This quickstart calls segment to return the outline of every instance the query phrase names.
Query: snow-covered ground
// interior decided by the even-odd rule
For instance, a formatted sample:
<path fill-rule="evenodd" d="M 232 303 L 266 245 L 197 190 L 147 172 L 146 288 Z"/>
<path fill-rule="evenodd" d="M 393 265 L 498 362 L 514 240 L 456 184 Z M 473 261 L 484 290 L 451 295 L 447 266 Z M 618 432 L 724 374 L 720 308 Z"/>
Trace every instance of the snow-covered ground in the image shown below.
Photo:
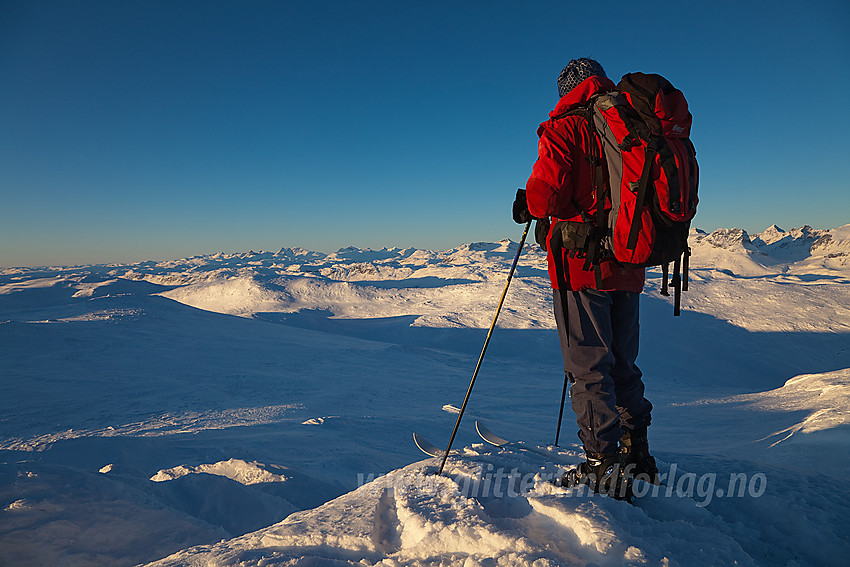
<path fill-rule="evenodd" d="M 849 225 L 831 230 L 770 228 L 754 236 L 738 229 L 692 234 L 691 284 L 679 319 L 659 292 L 658 270 L 652 270 L 642 302 L 641 367 L 655 408 L 650 442 L 667 480 L 662 488 L 645 485 L 636 505 L 554 487 L 547 481 L 582 458 L 569 408 L 559 447 L 553 445 L 563 378 L 543 252 L 527 244 L 443 477 L 433 475 L 438 461 L 425 457 L 411 441 L 415 430 L 438 446 L 446 444 L 518 245 L 509 241 L 469 244 L 448 251 L 343 249 L 330 255 L 290 248 L 274 253 L 216 254 L 163 263 L 0 269 L 0 565 L 421 565 L 844 565 L 850 551 L 850 494 L 844 481 L 850 460 L 850 235 Z M 500 448 L 483 444 L 473 428 L 475 419 L 516 443 Z"/>

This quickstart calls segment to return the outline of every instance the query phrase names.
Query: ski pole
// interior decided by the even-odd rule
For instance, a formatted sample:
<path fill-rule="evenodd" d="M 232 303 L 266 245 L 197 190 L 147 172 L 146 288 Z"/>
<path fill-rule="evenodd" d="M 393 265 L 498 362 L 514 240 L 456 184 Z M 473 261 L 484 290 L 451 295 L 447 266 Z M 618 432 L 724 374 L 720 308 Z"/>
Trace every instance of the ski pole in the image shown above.
<path fill-rule="evenodd" d="M 556 447 L 558 447 L 559 437 L 561 427 L 563 412 L 568 385 L 570 381 L 570 374 L 565 372 L 565 377 L 563 389 L 558 420 L 556 431 L 556 435 L 554 445 Z"/>
<path fill-rule="evenodd" d="M 520 256 L 532 221 L 530 219 L 526 224 L 518 248 L 516 256 L 514 259 L 508 275 L 507 280 L 481 352 L 457 419 L 446 450 L 444 454 L 438 471 L 437 476 L 441 475 L 447 460 L 448 455 L 451 449 L 472 390 L 490 340 L 498 317 L 503 304 L 512 278 Z"/>

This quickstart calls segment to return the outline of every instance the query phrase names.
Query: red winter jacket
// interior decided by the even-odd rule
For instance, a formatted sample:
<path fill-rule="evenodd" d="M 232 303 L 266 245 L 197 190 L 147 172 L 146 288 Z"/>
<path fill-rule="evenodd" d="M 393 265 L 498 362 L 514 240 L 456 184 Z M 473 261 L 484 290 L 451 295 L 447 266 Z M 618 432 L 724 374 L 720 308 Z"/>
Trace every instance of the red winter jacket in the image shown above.
<path fill-rule="evenodd" d="M 559 118 L 565 112 L 586 104 L 591 96 L 614 88 L 614 83 L 606 77 L 594 76 L 585 80 L 562 98 L 550 114 L 550 119 L 538 127 L 539 145 L 539 155 L 526 186 L 528 207 L 531 215 L 537 218 L 552 217 L 552 228 L 558 220 L 581 221 L 581 216 L 573 202 L 586 212 L 592 215 L 595 211 L 592 171 L 587 155 L 591 141 L 586 119 L 578 114 Z M 583 270 L 585 259 L 571 258 L 561 252 L 564 257 L 566 288 L 575 291 L 590 288 L 605 291 L 643 291 L 645 268 L 626 268 L 611 260 L 601 262 L 602 286 L 597 288 L 594 270 Z M 551 245 L 547 246 L 549 273 L 553 288 L 559 288 Z M 602 155 L 597 141 L 597 146 L 596 155 Z M 551 241 L 552 233 L 551 229 L 547 241 Z"/>

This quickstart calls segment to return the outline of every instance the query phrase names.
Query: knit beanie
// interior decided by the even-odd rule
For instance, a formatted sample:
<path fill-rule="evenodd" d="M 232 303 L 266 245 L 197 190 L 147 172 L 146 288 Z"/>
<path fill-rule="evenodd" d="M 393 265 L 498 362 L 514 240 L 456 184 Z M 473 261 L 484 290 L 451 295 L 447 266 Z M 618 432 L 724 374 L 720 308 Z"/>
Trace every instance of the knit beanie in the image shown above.
<path fill-rule="evenodd" d="M 560 97 L 564 96 L 586 79 L 592 76 L 600 76 L 607 77 L 603 68 L 597 61 L 587 58 L 578 58 L 570 61 L 566 67 L 561 72 L 557 82 Z"/>

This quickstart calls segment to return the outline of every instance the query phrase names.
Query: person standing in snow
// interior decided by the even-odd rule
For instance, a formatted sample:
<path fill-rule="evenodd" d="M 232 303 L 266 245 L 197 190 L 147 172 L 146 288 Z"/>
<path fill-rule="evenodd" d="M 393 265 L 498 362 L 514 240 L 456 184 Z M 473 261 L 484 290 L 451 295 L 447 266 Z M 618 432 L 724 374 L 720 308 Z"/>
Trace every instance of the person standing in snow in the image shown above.
<path fill-rule="evenodd" d="M 590 133 L 586 116 L 575 112 L 585 107 L 593 96 L 615 88 L 598 61 L 586 58 L 571 60 L 558 77 L 559 101 L 547 120 L 538 127 L 538 156 L 524 190 L 518 190 L 513 207 L 513 219 L 523 225 L 533 218 L 538 219 L 538 232 L 549 227 L 544 237 L 554 301 L 554 312 L 567 376 L 572 383 L 570 397 L 579 428 L 578 434 L 586 453 L 586 461 L 565 475 L 562 485 L 586 484 L 596 491 L 622 497 L 630 482 L 627 475 L 644 475 L 654 482 L 658 471 L 648 448 L 647 434 L 652 406 L 645 396 L 641 372 L 635 363 L 638 353 L 639 323 L 639 296 L 644 286 L 645 268 L 626 268 L 611 259 L 602 260 L 598 269 L 586 270 L 585 259 L 577 256 L 571 245 L 576 240 L 566 236 L 559 221 L 594 222 L 595 208 L 592 156 L 601 156 L 600 144 Z M 581 225 L 572 224 L 569 230 L 581 232 Z"/>

